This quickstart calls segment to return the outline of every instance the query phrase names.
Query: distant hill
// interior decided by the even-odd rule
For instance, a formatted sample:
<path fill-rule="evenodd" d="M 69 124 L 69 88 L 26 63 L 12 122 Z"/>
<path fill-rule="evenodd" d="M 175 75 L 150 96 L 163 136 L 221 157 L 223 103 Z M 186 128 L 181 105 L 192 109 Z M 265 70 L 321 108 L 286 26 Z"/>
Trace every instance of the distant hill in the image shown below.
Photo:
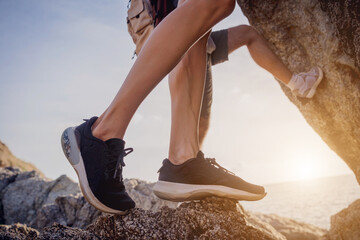
<path fill-rule="evenodd" d="M 30 171 L 34 170 L 39 173 L 40 173 L 40 175 L 44 176 L 42 172 L 36 168 L 33 164 L 26 162 L 14 156 L 9 149 L 4 143 L 0 141 L 0 167 L 9 167 L 7 166 L 17 167 L 24 171 Z"/>

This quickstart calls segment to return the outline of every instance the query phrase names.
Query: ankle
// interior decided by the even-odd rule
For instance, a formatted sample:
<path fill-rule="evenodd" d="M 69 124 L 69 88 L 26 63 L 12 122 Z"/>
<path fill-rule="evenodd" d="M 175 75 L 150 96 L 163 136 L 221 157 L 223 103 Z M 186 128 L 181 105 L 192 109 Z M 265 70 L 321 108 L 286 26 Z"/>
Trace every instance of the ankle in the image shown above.
<path fill-rule="evenodd" d="M 116 134 L 118 133 L 116 131 L 109 128 L 104 124 L 101 121 L 99 124 L 95 125 L 95 127 L 92 128 L 92 132 L 93 136 L 103 141 L 106 141 L 110 139 L 115 138 L 121 139 L 124 137 L 120 134 Z"/>
<path fill-rule="evenodd" d="M 290 79 L 288 83 L 285 85 L 292 91 L 293 91 L 299 87 L 299 85 L 298 87 L 299 83 L 296 78 L 296 74 L 293 74 Z"/>
<path fill-rule="evenodd" d="M 95 128 L 94 126 L 92 129 L 91 128 L 93 136 L 99 139 L 104 141 L 108 140 L 107 136 L 106 131 L 104 131 L 98 124 Z"/>
<path fill-rule="evenodd" d="M 183 150 L 185 149 L 180 149 L 176 151 L 171 151 L 169 152 L 169 156 L 168 158 L 171 163 L 175 165 L 180 165 L 191 159 L 196 158 L 197 155 L 200 150 L 198 149 L 200 148 L 191 148 L 193 149 Z"/>

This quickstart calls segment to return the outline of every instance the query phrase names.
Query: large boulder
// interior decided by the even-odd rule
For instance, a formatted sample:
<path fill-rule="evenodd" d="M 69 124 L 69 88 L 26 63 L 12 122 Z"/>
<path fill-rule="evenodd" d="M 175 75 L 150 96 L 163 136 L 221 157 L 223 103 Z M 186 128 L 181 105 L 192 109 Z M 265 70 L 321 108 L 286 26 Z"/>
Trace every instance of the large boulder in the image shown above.
<path fill-rule="evenodd" d="M 331 225 L 329 233 L 327 235 L 327 239 L 332 240 L 342 239 L 351 240 L 360 240 L 360 198 L 354 202 L 350 204 L 348 208 L 344 209 L 331 217 Z"/>
<path fill-rule="evenodd" d="M 33 239 L 36 229 L 40 231 L 39 239 L 64 239 L 68 238 L 89 239 L 111 239 L 115 238 L 136 239 L 152 238 L 163 239 L 173 239 L 187 237 L 191 239 L 241 239 L 240 236 L 244 236 L 248 239 L 286 239 L 290 240 L 305 239 L 319 239 L 324 232 L 317 227 L 277 216 L 276 221 L 271 216 L 248 213 L 236 201 L 217 198 L 211 198 L 201 201 L 180 204 L 157 199 L 152 190 L 154 184 L 135 179 L 125 179 L 125 185 L 130 196 L 135 200 L 138 207 L 125 216 L 113 216 L 101 213 L 89 204 L 84 198 L 79 190 L 79 186 L 64 175 L 53 181 L 41 177 L 35 172 L 23 172 L 16 168 L 0 168 L 0 224 L 12 225 L 0 227 L 0 237 L 8 237 L 8 239 Z M 17 221 L 33 228 L 22 225 L 16 225 Z"/>
<path fill-rule="evenodd" d="M 69 227 L 57 224 L 44 228 L 36 239 L 110 239 L 197 239 L 233 239 L 256 240 L 287 240 L 284 236 L 277 232 L 273 229 L 269 230 L 270 226 L 266 228 L 256 227 L 248 222 L 242 208 L 233 200 L 214 198 L 210 198 L 197 202 L 183 203 L 175 209 L 167 207 L 164 207 L 158 212 L 136 208 L 132 210 L 126 216 L 107 215 L 103 215 L 85 229 Z M 30 231 L 26 226 L 18 225 L 15 225 L 4 228 L 0 228 L 0 238 L 9 235 L 8 229 L 12 229 L 12 237 L 16 237 L 17 232 L 23 239 L 27 237 L 26 232 L 35 236 L 36 231 Z"/>
<path fill-rule="evenodd" d="M 77 184 L 64 175 L 54 180 L 47 179 L 41 176 L 36 171 L 26 172 L 22 172 L 19 168 L 8 167 L 6 168 L 0 168 L 0 224 L 13 224 L 19 222 L 30 226 L 37 229 L 41 229 L 45 227 L 50 226 L 54 223 L 59 223 L 63 225 L 83 228 L 92 223 L 102 214 L 89 204 L 83 197 Z M 161 200 L 154 195 L 152 188 L 154 184 L 135 179 L 125 179 L 124 183 L 128 193 L 134 200 L 138 206 L 145 210 L 157 211 L 164 206 L 175 208 L 177 203 Z"/>
<path fill-rule="evenodd" d="M 302 72 L 307 70 L 312 66 L 319 66 L 323 69 L 325 76 L 323 81 L 319 86 L 316 95 L 310 100 L 296 97 L 281 83 L 281 87 L 290 100 L 296 105 L 306 120 L 321 137 L 348 165 L 356 175 L 358 182 L 360 182 L 360 127 L 360 61 L 360 2 L 356 0 L 336 0 L 332 1 L 322 0 L 237 0 L 248 20 L 268 42 L 270 46 L 274 51 L 293 72 Z"/>
<path fill-rule="evenodd" d="M 0 194 L 1 203 L 3 212 L 2 217 L 5 224 L 11 224 L 19 222 L 28 224 L 32 227 L 37 227 L 37 220 L 38 211 L 43 207 L 54 202 L 59 196 L 68 195 L 79 193 L 79 189 L 76 183 L 72 182 L 69 178 L 64 175 L 53 181 L 40 177 L 38 173 L 34 171 L 28 172 L 21 172 L 17 169 L 10 168 L 6 168 L 0 170 L 0 179 L 4 179 L 4 183 L 0 183 L 0 185 L 4 185 L 8 183 L 1 191 Z M 8 180 L 12 178 L 12 182 Z"/>

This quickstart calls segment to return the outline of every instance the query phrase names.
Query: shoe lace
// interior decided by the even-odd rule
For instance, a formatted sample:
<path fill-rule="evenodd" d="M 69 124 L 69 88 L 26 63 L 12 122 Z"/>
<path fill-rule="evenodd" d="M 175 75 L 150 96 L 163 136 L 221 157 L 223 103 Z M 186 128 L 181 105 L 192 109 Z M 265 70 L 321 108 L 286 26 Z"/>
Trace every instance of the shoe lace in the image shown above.
<path fill-rule="evenodd" d="M 217 163 L 215 158 L 205 158 L 211 166 L 220 170 L 228 174 L 235 175 L 234 173 L 228 170 Z"/>
<path fill-rule="evenodd" d="M 112 178 L 121 182 L 123 181 L 122 174 L 122 170 L 125 165 L 124 161 L 124 157 L 133 152 L 133 148 L 127 148 L 125 149 L 119 153 L 118 151 L 107 151 L 105 152 L 107 156 L 108 160 L 107 164 L 106 165 L 106 169 L 105 174 L 107 179 Z"/>

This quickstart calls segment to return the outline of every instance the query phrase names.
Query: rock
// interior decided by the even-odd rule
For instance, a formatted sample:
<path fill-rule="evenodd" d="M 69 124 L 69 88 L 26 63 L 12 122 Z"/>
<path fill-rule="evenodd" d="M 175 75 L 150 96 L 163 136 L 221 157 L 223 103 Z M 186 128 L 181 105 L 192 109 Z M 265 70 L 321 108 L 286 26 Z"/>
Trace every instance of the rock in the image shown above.
<path fill-rule="evenodd" d="M 8 168 L 0 168 L 1 169 L 0 174 L 0 192 L 7 186 L 11 183 L 15 181 L 16 177 L 21 173 L 20 169 L 11 167 L 6 167 Z"/>
<path fill-rule="evenodd" d="M 313 66 L 319 66 L 323 69 L 325 77 L 320 85 L 314 98 L 310 100 L 296 97 L 281 83 L 281 87 L 290 100 L 296 105 L 306 120 L 328 145 L 345 161 L 355 174 L 360 183 L 360 128 L 360 73 L 359 69 L 360 49 L 360 4 L 358 0 L 337 0 L 333 1 L 319 0 L 271 0 L 267 1 L 257 0 L 237 0 L 249 21 L 268 42 L 274 51 L 293 72 L 303 72 Z"/>
<path fill-rule="evenodd" d="M 327 235 L 327 239 L 332 240 L 344 239 L 349 240 L 356 240 L 360 239 L 360 199 L 359 199 L 350 204 L 348 208 L 344 209 L 331 217 L 331 224 L 329 232 Z"/>
<path fill-rule="evenodd" d="M 341 49 L 355 61 L 355 64 L 359 69 L 360 65 L 360 13 L 360 2 L 355 0 L 334 0 L 330 1 L 324 0 L 319 0 L 322 10 L 326 12 L 329 17 L 335 28 L 336 34 L 340 41 Z"/>
<path fill-rule="evenodd" d="M 114 216 L 102 213 L 91 206 L 84 198 L 79 190 L 78 185 L 65 176 L 61 176 L 57 179 L 52 181 L 48 179 L 41 178 L 37 172 L 22 172 L 18 169 L 9 167 L 10 168 L 0 168 L 0 201 L 4 210 L 2 216 L 5 224 L 13 224 L 19 222 L 26 224 L 41 231 L 38 239 L 179 239 L 196 239 L 286 239 L 284 235 L 273 227 L 273 223 L 245 211 L 240 204 L 233 200 L 216 198 L 209 198 L 202 201 L 183 203 L 177 207 L 177 203 L 160 200 L 153 193 L 152 188 L 154 184 L 135 179 L 124 180 L 129 195 L 136 201 L 138 208 L 131 210 L 129 214 L 124 216 Z M 22 230 L 31 228 L 21 225 L 13 225 L 2 229 L 6 234 L 0 232 L 0 239 L 8 233 L 7 229 L 13 228 L 12 232 L 20 238 L 25 234 L 33 236 L 33 232 Z M 285 229 L 294 229 L 297 223 L 288 219 L 284 220 L 278 217 L 277 221 L 285 224 L 289 223 L 293 225 L 279 227 Z M 317 228 L 306 225 L 308 232 L 302 231 L 303 236 L 310 236 L 311 229 L 317 234 Z M 301 232 L 297 228 L 297 233 Z"/>
<path fill-rule="evenodd" d="M 96 209 L 89 204 L 80 193 L 79 193 L 75 195 L 61 196 L 57 197 L 54 203 L 46 205 L 37 211 L 36 225 L 38 229 L 53 225 L 54 223 L 58 223 L 66 226 L 70 226 L 80 228 L 84 228 L 88 225 L 94 222 L 102 213 Z"/>
<path fill-rule="evenodd" d="M 130 197 L 134 200 L 137 206 L 143 209 L 147 210 L 158 211 L 161 207 L 166 206 L 173 208 L 177 207 L 178 203 L 162 200 L 157 197 L 153 192 L 153 186 L 156 184 L 152 183 L 148 183 L 148 182 L 136 179 L 125 179 L 124 184 Z"/>
<path fill-rule="evenodd" d="M 68 226 L 83 228 L 92 223 L 102 214 L 89 204 L 81 194 L 78 185 L 64 175 L 52 181 L 42 177 L 36 171 L 27 172 L 23 172 L 16 168 L 9 167 L 0 169 L 0 224 L 13 224 L 18 222 L 26 224 L 34 228 L 39 229 L 50 226 L 55 223 L 59 223 L 63 225 Z M 153 184 L 147 183 L 143 181 L 135 179 L 125 179 L 124 183 L 130 196 L 132 197 L 138 206 L 146 210 L 157 211 L 163 206 L 176 207 L 177 203 L 161 200 L 156 197 L 152 191 Z"/>
<path fill-rule="evenodd" d="M 234 200 L 222 199 L 213 197 L 198 202 L 182 203 L 178 208 L 174 209 L 168 207 L 164 207 L 158 212 L 136 208 L 132 210 L 126 216 L 106 215 L 102 216 L 96 220 L 96 222 L 83 229 L 68 227 L 57 224 L 44 228 L 38 237 L 32 239 L 134 239 L 236 239 L 253 240 L 272 239 L 287 239 L 275 231 L 255 227 L 247 222 L 246 217 L 241 207 Z M 8 233 L 0 228 L 0 238 Z M 10 227 L 16 229 L 23 226 L 15 225 Z"/>
<path fill-rule="evenodd" d="M 39 234 L 37 230 L 30 228 L 25 225 L 21 224 L 15 224 L 11 226 L 1 225 L 0 226 L 0 239 L 7 240 L 32 240 L 38 238 Z"/>
<path fill-rule="evenodd" d="M 56 223 L 49 227 L 45 228 L 42 232 L 38 238 L 40 240 L 56 239 L 57 240 L 69 240 L 67 239 L 76 240 L 100 240 L 100 238 L 88 231 L 83 230 L 78 228 L 68 227 Z M 1 232 L 0 235 L 1 237 Z"/>
<path fill-rule="evenodd" d="M 275 214 L 250 213 L 249 212 L 248 221 L 251 223 L 255 222 L 255 224 L 259 222 L 264 222 L 269 224 L 280 233 L 285 236 L 287 240 L 319 240 L 323 239 L 323 236 L 328 232 L 325 230 L 320 228 L 313 225 L 293 220 L 285 217 L 281 217 Z"/>
<path fill-rule="evenodd" d="M 135 209 L 125 216 L 107 216 L 101 217 L 93 224 L 86 229 L 103 239 L 114 239 L 118 238 L 123 239 L 286 239 L 279 233 L 274 234 L 266 229 L 256 228 L 248 224 L 244 212 L 237 202 L 232 200 L 212 197 L 201 201 L 195 202 L 183 203 L 175 209 L 164 207 L 158 212 L 152 212 L 140 209 Z"/>
<path fill-rule="evenodd" d="M 1 193 L 4 188 L 11 183 L 14 182 L 17 176 L 21 171 L 20 170 L 15 168 L 10 167 L 8 168 L 2 169 L 2 171 L 0 171 L 0 196 L 1 198 Z M 3 211 L 2 201 L 0 201 L 0 224 L 5 224 L 5 220 L 3 217 L 4 214 Z"/>
<path fill-rule="evenodd" d="M 38 210 L 42 208 L 42 207 L 55 201 L 58 196 L 80 193 L 77 184 L 73 182 L 65 176 L 62 176 L 55 180 L 51 181 L 51 180 L 42 178 L 36 171 L 32 171 L 30 172 L 23 172 L 17 175 L 15 180 L 9 184 L 2 190 L 0 194 L 3 211 L 3 217 L 5 221 L 5 224 L 12 224 L 18 222 L 25 223 L 32 227 L 37 227 L 36 218 Z"/>
<path fill-rule="evenodd" d="M 15 157 L 4 143 L 0 141 L 0 167 L 17 167 L 24 171 L 34 171 L 38 172 L 42 177 L 43 175 L 40 170 L 39 170 L 32 164 L 19 159 L 20 158 Z"/>

